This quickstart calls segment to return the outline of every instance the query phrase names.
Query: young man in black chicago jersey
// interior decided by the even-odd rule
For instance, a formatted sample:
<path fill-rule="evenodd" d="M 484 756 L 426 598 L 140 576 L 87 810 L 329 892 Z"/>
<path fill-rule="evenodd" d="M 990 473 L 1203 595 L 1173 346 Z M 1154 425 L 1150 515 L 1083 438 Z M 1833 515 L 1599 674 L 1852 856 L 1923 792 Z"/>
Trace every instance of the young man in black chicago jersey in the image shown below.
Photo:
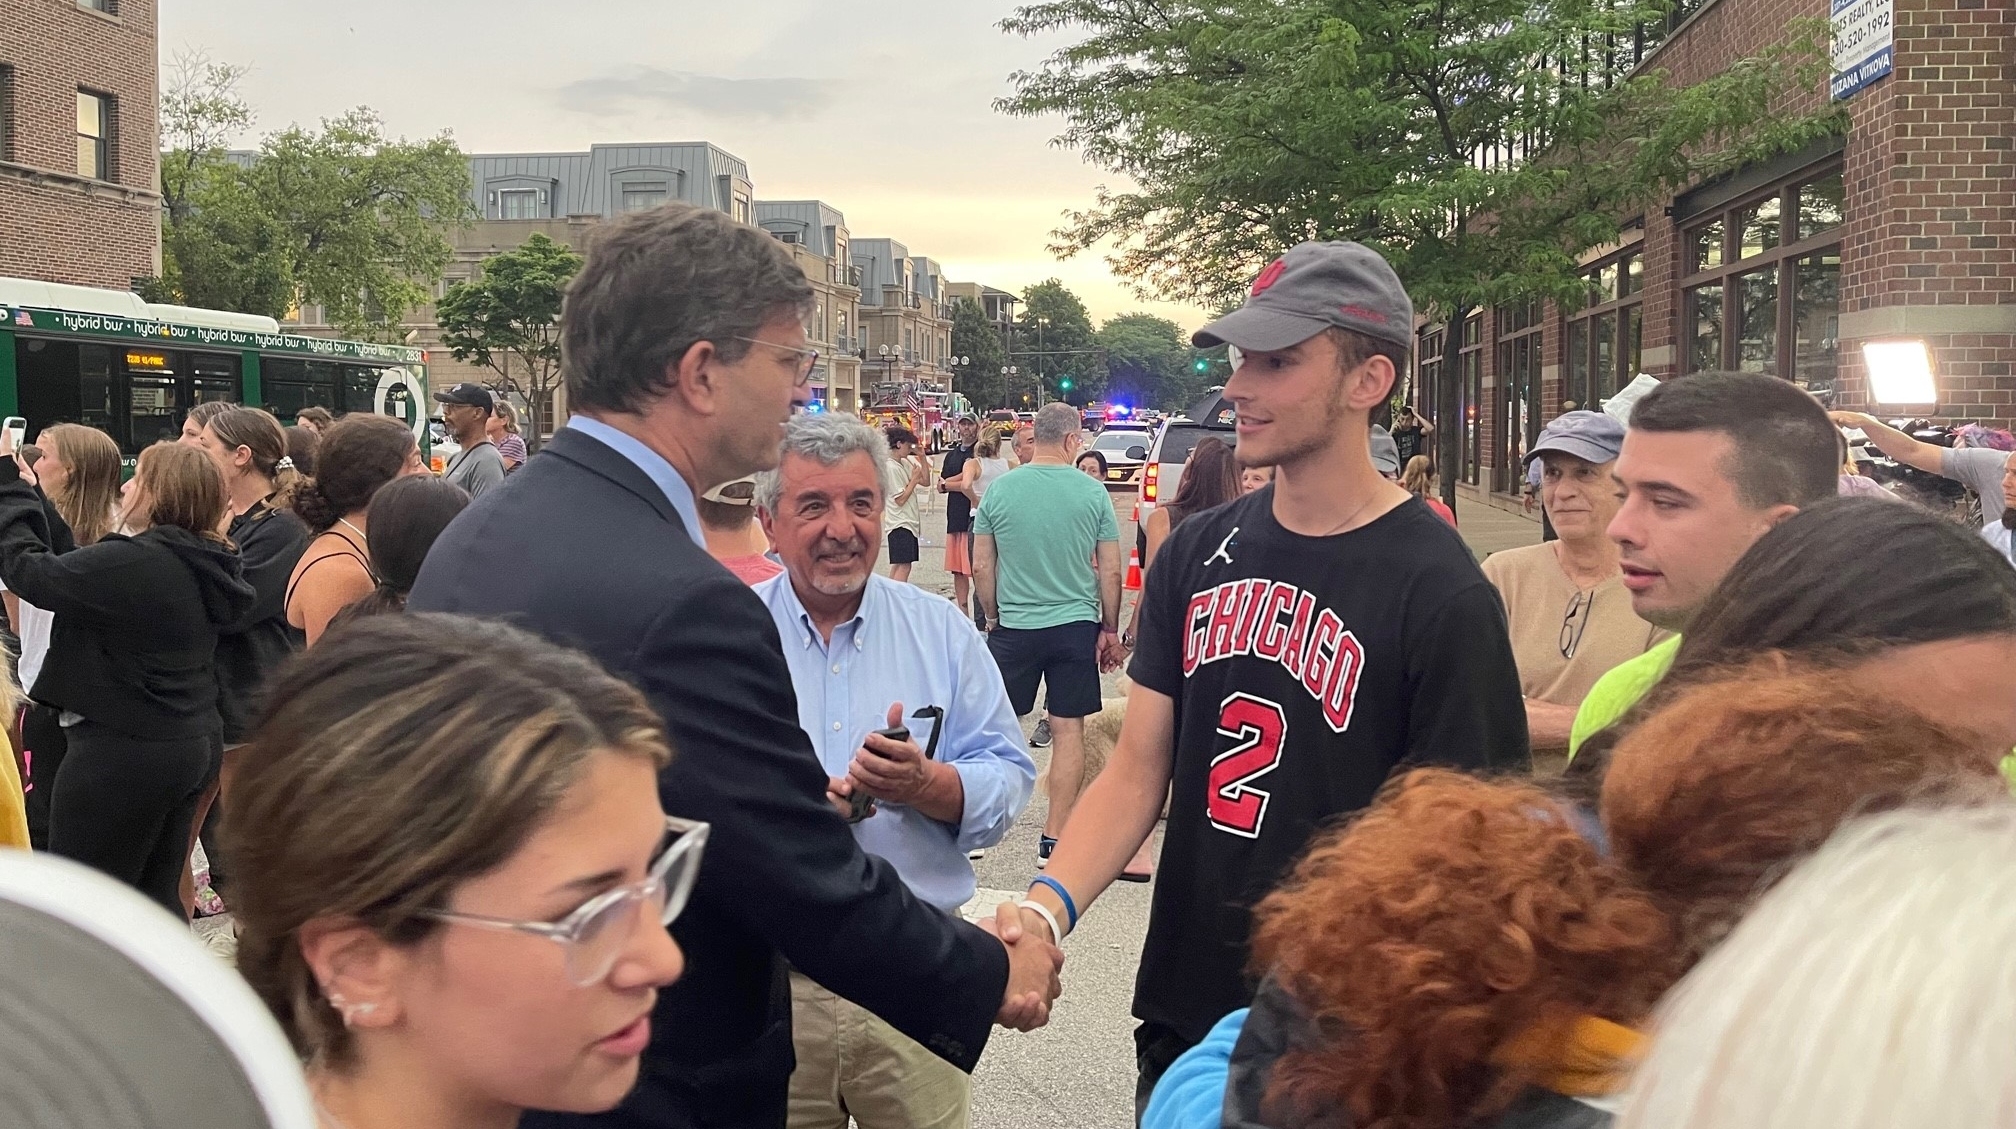
<path fill-rule="evenodd" d="M 1134 1002 L 1142 1104 L 1163 1070 L 1225 1014 L 1251 1002 L 1246 964 L 1250 907 L 1276 883 L 1323 824 L 1365 806 L 1396 766 L 1429 763 L 1473 769 L 1521 769 L 1529 764 L 1525 714 L 1502 604 L 1457 533 L 1406 490 L 1382 478 L 1369 458 L 1370 412 L 1388 399 L 1411 346 L 1414 311 L 1397 277 L 1379 254 L 1353 243 L 1304 243 L 1262 271 L 1243 307 L 1194 335 L 1198 348 L 1232 344 L 1244 355 L 1222 393 L 1236 409 L 1239 462 L 1276 467 L 1273 485 L 1183 522 L 1159 553 L 1145 590 L 1126 721 L 1109 765 L 1080 800 L 1046 873 L 1033 884 L 1021 915 L 1024 927 L 1048 936 L 1053 916 L 1064 931 L 1114 879 L 1152 826 L 1173 781 L 1166 837 Z"/>

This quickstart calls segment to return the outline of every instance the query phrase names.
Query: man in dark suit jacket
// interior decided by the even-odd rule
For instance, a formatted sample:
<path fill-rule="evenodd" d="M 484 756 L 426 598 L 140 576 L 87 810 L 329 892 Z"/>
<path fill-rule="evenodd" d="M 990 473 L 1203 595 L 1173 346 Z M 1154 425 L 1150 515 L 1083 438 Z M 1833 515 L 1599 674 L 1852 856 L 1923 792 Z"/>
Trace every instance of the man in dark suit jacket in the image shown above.
<path fill-rule="evenodd" d="M 691 903 L 672 928 L 688 959 L 686 976 L 660 995 L 638 1088 L 615 1113 L 588 1118 L 530 1114 L 525 1125 L 782 1127 L 793 1059 L 786 963 L 873 1012 L 938 1055 L 970 1072 L 996 1020 L 1028 1028 L 1046 1019 L 1060 953 L 1028 938 L 1009 949 L 994 937 L 917 901 L 889 865 L 863 853 L 826 798 L 827 778 L 799 725 L 792 684 L 773 622 L 759 599 L 707 554 L 693 499 L 714 485 L 776 465 L 784 421 L 801 404 L 815 359 L 801 324 L 813 295 L 801 272 L 769 235 L 712 210 L 673 205 L 627 217 L 605 229 L 569 290 L 562 331 L 567 393 L 575 415 L 538 456 L 460 515 L 433 547 L 410 598 L 413 609 L 503 617 L 589 654 L 642 689 L 666 721 L 677 752 L 659 782 L 666 811 L 712 824 L 712 835 Z"/>

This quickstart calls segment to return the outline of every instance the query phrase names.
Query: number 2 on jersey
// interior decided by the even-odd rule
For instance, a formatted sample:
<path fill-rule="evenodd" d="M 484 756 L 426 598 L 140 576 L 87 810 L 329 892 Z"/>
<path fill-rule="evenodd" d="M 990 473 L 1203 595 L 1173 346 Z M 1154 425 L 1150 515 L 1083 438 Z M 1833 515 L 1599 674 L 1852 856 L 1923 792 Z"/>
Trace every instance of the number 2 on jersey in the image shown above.
<path fill-rule="evenodd" d="M 1278 704 L 1243 693 L 1234 693 L 1224 700 L 1218 727 L 1220 735 L 1234 739 L 1235 745 L 1212 759 L 1207 780 L 1207 815 L 1213 827 L 1246 838 L 1259 838 L 1271 797 L 1270 792 L 1253 787 L 1253 782 L 1273 771 L 1280 763 L 1286 728 L 1285 713 Z"/>

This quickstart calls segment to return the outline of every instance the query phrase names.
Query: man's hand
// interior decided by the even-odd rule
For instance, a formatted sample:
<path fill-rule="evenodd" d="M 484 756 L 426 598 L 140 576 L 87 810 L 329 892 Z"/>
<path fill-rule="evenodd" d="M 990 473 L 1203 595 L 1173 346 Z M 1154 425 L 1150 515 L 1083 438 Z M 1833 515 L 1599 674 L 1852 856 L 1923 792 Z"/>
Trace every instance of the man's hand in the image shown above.
<path fill-rule="evenodd" d="M 853 781 L 846 777 L 829 777 L 829 783 L 826 795 L 829 802 L 844 821 L 852 818 L 851 799 L 856 787 Z M 867 813 L 870 818 L 876 813 L 872 800 Z"/>
<path fill-rule="evenodd" d="M 1097 657 L 1099 668 L 1102 673 L 1109 673 L 1120 668 L 1128 659 L 1128 648 L 1117 633 L 1102 629 L 1099 636 Z"/>
<path fill-rule="evenodd" d="M 1061 971 L 1065 960 L 1064 953 L 1054 945 L 1042 939 L 1046 926 L 1033 931 L 1018 931 L 1018 939 L 1007 943 L 1010 957 L 1009 979 L 1002 1007 L 997 1015 L 997 1024 L 1016 1030 L 1029 1031 L 1048 1023 L 1051 1004 L 1062 994 Z M 1020 915 L 1012 905 L 1005 903 L 1000 913 Z"/>
<path fill-rule="evenodd" d="M 848 779 L 854 786 L 883 801 L 914 805 L 933 781 L 932 765 L 914 739 L 894 741 L 876 734 L 869 734 L 850 766 Z M 889 728 L 904 725 L 903 705 L 899 702 L 891 705 L 887 715 Z"/>

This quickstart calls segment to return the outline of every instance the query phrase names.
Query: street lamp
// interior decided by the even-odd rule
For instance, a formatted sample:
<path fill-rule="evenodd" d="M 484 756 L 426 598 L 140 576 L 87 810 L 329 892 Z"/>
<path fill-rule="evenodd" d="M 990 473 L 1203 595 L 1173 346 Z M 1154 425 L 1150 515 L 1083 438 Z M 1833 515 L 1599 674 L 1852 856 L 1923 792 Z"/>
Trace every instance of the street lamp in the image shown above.
<path fill-rule="evenodd" d="M 1012 388 L 1019 375 L 1019 366 L 1011 365 L 1003 365 L 1000 370 L 1003 380 L 1004 407 L 1012 401 Z"/>

